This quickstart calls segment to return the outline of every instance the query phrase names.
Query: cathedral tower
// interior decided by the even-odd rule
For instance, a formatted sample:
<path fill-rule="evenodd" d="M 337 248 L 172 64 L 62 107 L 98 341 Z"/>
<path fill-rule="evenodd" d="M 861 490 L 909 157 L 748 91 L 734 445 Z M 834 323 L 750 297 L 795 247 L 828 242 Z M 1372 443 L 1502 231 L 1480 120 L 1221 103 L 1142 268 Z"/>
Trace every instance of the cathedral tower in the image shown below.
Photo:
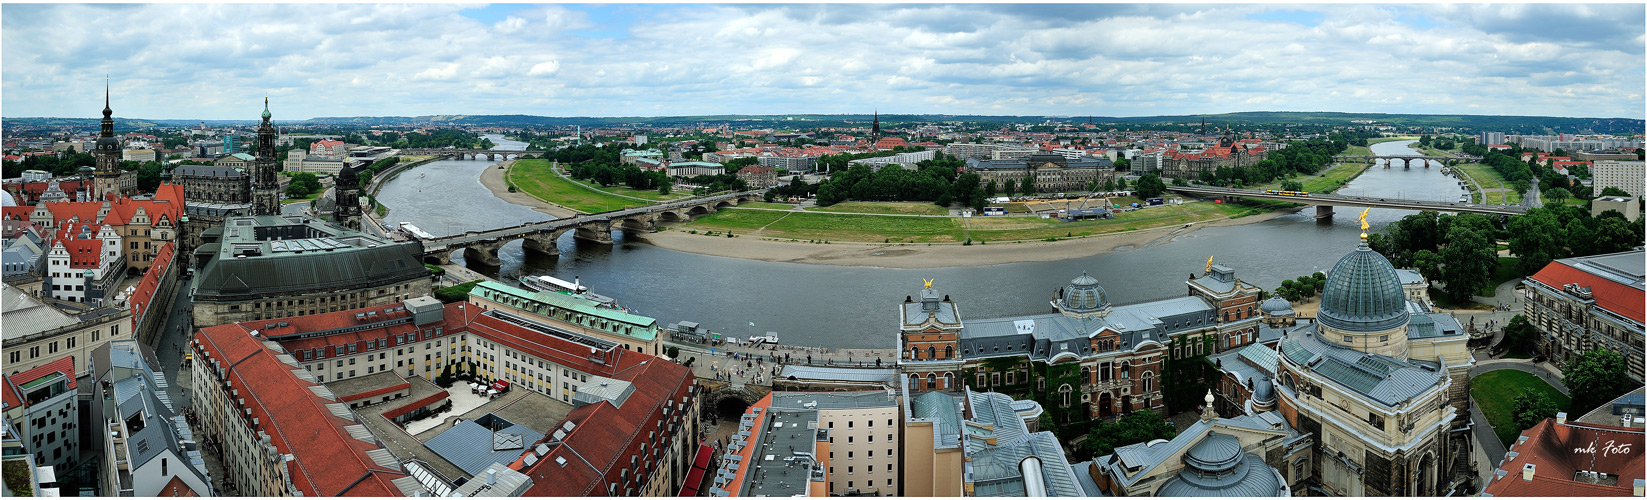
<path fill-rule="evenodd" d="M 100 129 L 100 134 L 94 146 L 94 152 L 96 157 L 95 182 L 91 194 L 92 199 L 101 200 L 111 193 L 118 195 L 122 194 L 119 185 L 121 153 L 121 141 L 113 135 L 112 110 L 110 106 L 108 85 L 106 80 L 105 104 Z"/>
<path fill-rule="evenodd" d="M 252 199 L 252 215 L 281 215 L 279 184 L 276 174 L 276 162 L 275 143 L 277 134 L 271 123 L 271 114 L 268 108 L 268 100 L 266 96 L 265 109 L 262 114 L 262 122 L 257 133 L 258 141 L 256 158 L 253 165 L 251 182 L 253 194 Z"/>
<path fill-rule="evenodd" d="M 359 201 L 359 184 L 357 175 L 346 159 L 338 174 L 334 192 L 336 202 L 334 216 L 334 220 L 337 224 L 353 230 L 361 230 L 361 209 Z"/>

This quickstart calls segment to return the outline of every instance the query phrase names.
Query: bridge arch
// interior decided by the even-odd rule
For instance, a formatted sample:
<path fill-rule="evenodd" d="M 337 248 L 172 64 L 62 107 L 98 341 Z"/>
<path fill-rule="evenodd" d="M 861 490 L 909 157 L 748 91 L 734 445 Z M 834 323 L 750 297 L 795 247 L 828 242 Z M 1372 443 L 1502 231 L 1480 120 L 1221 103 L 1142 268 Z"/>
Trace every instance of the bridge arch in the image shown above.
<path fill-rule="evenodd" d="M 720 418 L 728 420 L 736 420 L 751 406 L 758 402 L 759 398 L 752 392 L 744 388 L 728 386 L 711 392 L 705 399 L 705 408 L 713 410 Z"/>

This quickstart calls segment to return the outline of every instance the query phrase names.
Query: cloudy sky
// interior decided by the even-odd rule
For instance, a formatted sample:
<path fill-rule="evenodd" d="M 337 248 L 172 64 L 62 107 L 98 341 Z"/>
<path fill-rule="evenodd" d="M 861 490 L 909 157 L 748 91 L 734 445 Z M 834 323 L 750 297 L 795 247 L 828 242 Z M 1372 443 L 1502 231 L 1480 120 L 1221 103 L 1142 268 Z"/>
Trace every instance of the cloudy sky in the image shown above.
<path fill-rule="evenodd" d="M 1361 5 L 1123 4 L 692 5 L 178 4 L 130 5 L 6 4 L 0 8 L 0 116 L 94 117 L 102 110 L 103 75 L 111 75 L 117 117 L 253 119 L 268 94 L 277 119 L 367 115 L 524 114 L 555 116 L 653 116 L 715 114 L 855 113 L 1132 116 L 1250 111 L 1316 111 L 1525 115 L 1642 118 L 1645 112 L 1644 4 Z"/>

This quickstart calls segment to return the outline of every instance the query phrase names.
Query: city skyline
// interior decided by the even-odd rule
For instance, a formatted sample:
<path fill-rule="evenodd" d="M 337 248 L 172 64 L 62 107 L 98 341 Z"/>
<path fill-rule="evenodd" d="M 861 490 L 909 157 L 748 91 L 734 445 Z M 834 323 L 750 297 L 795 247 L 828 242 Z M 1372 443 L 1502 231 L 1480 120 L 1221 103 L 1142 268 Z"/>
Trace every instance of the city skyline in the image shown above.
<path fill-rule="evenodd" d="M 393 5 L 85 5 L 7 4 L 2 9 L 4 117 L 93 117 L 102 107 L 102 76 L 111 75 L 116 115 L 162 119 L 246 119 L 260 112 L 260 97 L 271 96 L 279 121 L 332 116 L 519 114 L 550 116 L 629 116 L 835 114 L 877 109 L 884 114 L 1092 115 L 1117 117 L 1257 111 L 1303 111 L 1643 118 L 1644 113 L 1643 4 L 1535 5 L 987 5 Z"/>

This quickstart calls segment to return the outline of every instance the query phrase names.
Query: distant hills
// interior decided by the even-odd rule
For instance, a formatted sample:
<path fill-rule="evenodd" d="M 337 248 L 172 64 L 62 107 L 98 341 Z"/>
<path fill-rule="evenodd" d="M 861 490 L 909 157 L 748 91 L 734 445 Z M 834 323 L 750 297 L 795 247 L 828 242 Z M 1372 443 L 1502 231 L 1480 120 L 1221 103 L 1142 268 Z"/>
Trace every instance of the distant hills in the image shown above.
<path fill-rule="evenodd" d="M 1641 119 L 1476 115 L 1445 115 L 1323 112 L 1275 112 L 1259 111 L 1202 115 L 1178 115 L 1131 117 L 1085 116 L 1022 116 L 889 114 L 879 116 L 884 125 L 917 122 L 1027 123 L 1058 123 L 1133 126 L 1199 124 L 1204 118 L 1209 125 L 1264 126 L 1307 125 L 1358 125 L 1370 122 L 1394 126 L 1451 127 L 1465 131 L 1500 131 L 1508 133 L 1578 133 L 1623 134 L 1641 133 L 1647 124 Z M 360 117 L 322 117 L 298 121 L 275 121 L 280 125 L 299 125 L 357 127 L 395 127 L 428 125 L 512 127 L 524 128 L 570 126 L 594 127 L 631 125 L 662 126 L 731 123 L 737 126 L 768 128 L 804 128 L 863 125 L 874 117 L 867 114 L 797 114 L 793 115 L 717 115 L 650 117 L 553 117 L 526 115 L 451 115 Z M 117 118 L 120 129 L 138 129 L 159 126 L 193 126 L 204 122 L 209 126 L 255 125 L 256 120 L 206 120 Z M 4 118 L 0 123 L 19 126 L 72 127 L 96 127 L 97 118 Z"/>

